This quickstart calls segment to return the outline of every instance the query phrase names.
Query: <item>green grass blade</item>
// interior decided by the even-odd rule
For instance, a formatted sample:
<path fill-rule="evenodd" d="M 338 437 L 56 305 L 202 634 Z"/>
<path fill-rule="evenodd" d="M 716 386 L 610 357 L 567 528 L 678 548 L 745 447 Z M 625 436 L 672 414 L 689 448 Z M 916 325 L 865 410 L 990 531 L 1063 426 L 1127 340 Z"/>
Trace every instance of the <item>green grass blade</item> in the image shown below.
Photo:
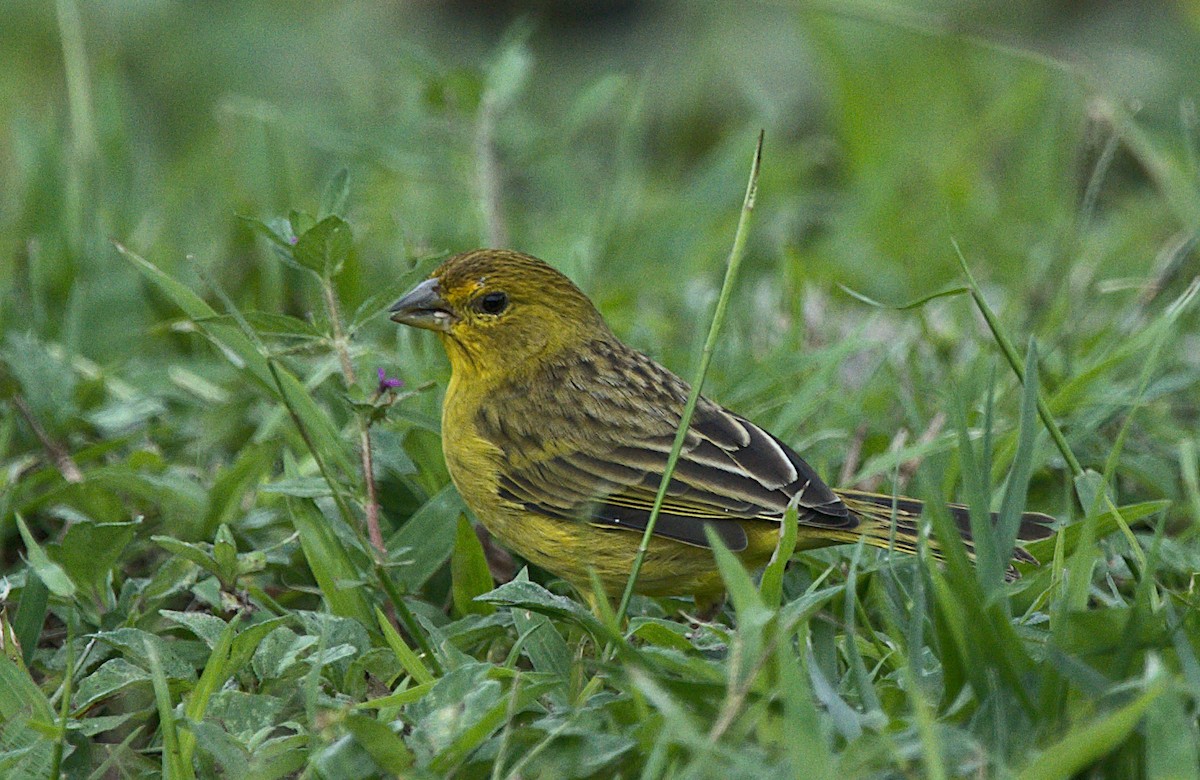
<path fill-rule="evenodd" d="M 843 594 L 843 625 L 848 634 L 845 649 L 851 673 L 863 707 L 869 713 L 882 713 L 882 707 L 876 689 L 872 683 L 859 647 L 855 616 L 859 603 L 857 588 L 857 579 L 864 543 L 860 542 L 854 549 L 846 578 L 846 585 Z"/>
<path fill-rule="evenodd" d="M 1152 780 L 1174 780 L 1194 777 L 1200 770 L 1200 734 L 1197 729 L 1196 719 L 1189 713 L 1186 698 L 1180 691 L 1169 689 L 1147 708 L 1145 730 L 1146 744 L 1145 753 L 1146 777 Z"/>
<path fill-rule="evenodd" d="M 454 551 L 451 558 L 452 598 L 456 610 L 459 615 L 477 614 L 482 615 L 492 614 L 496 609 L 489 603 L 475 601 L 476 597 L 493 590 L 493 582 L 484 551 L 471 523 L 464 514 L 459 514 Z"/>
<path fill-rule="evenodd" d="M 53 724 L 56 718 L 51 703 L 30 675 L 28 670 L 15 654 L 9 644 L 13 637 L 5 620 L 0 613 L 0 641 L 4 646 L 0 658 L 0 752 L 21 755 L 20 762 L 8 767 L 11 772 L 18 767 L 30 777 L 48 777 L 54 762 L 55 746 L 44 734 L 31 727 L 30 723 Z"/>
<path fill-rule="evenodd" d="M 1031 339 L 1027 350 L 1019 425 L 1017 450 L 1012 465 L 992 538 L 995 540 L 996 559 L 990 562 L 993 568 L 981 573 L 981 581 L 989 598 L 995 598 L 1001 591 L 1004 581 L 1004 573 L 1012 556 L 1017 539 L 1033 469 L 1037 435 L 1038 373 L 1038 352 L 1035 342 Z"/>
<path fill-rule="evenodd" d="M 966 277 L 974 302 L 985 320 L 1002 353 L 1017 376 L 1024 384 L 1025 380 L 1023 364 L 1017 351 L 1001 326 L 998 319 L 983 295 L 956 241 L 951 239 L 961 269 Z M 1039 390 L 1037 403 L 1038 413 L 1063 457 L 1068 464 L 1073 475 L 1083 474 L 1083 469 L 1041 395 Z"/>
<path fill-rule="evenodd" d="M 760 592 L 763 603 L 774 608 L 782 602 L 783 592 L 783 578 L 788 564 L 795 551 L 798 534 L 798 512 L 794 500 L 786 510 L 782 523 L 782 530 L 775 550 L 762 575 L 760 583 Z"/>
<path fill-rule="evenodd" d="M 193 766 L 190 761 L 185 762 L 182 753 L 179 733 L 175 719 L 168 681 L 156 648 L 152 642 L 146 642 L 145 651 L 149 663 L 155 702 L 159 718 L 159 730 L 163 745 L 162 756 L 162 774 L 165 780 L 189 780 L 195 777 Z"/>
<path fill-rule="evenodd" d="M 402 666 L 418 684 L 431 684 L 435 679 L 433 674 L 420 658 L 407 644 L 381 610 L 377 606 L 375 612 L 377 623 L 388 645 L 396 655 Z"/>
<path fill-rule="evenodd" d="M 287 406 L 306 433 L 314 439 L 314 446 L 320 454 L 333 460 L 347 475 L 355 472 L 347 453 L 345 444 L 325 413 L 317 405 L 302 383 L 292 373 L 274 365 L 261 341 L 256 343 L 253 330 L 227 298 L 236 325 L 222 322 L 218 312 L 192 291 L 140 256 L 117 243 L 117 250 L 176 304 L 234 364 L 245 369 L 269 392 Z M 340 486 L 330 485 L 336 492 Z"/>
<path fill-rule="evenodd" d="M 976 571 L 982 587 L 994 588 L 1001 579 L 1007 562 L 998 543 L 996 530 L 991 521 L 989 471 L 984 468 L 977 458 L 966 415 L 966 401 L 961 392 L 961 388 L 956 388 L 953 407 L 955 425 L 958 441 L 958 453 L 964 485 L 968 497 L 970 529 L 974 545 Z"/>
<path fill-rule="evenodd" d="M 29 665 L 48 612 L 50 591 L 39 577 L 27 578 L 25 586 L 22 590 L 19 604 L 12 621 L 12 635 L 21 649 L 21 659 L 25 666 Z"/>
<path fill-rule="evenodd" d="M 766 606 L 748 571 L 711 528 L 705 527 L 706 534 L 731 602 L 739 619 L 739 624 L 755 619 L 761 619 L 766 611 Z"/>
<path fill-rule="evenodd" d="M 824 724 L 808 679 L 798 657 L 792 651 L 792 644 L 788 636 L 774 654 L 775 670 L 778 681 L 778 693 L 782 701 L 783 711 L 781 727 L 785 751 L 795 777 L 834 777 L 834 758 Z"/>
<path fill-rule="evenodd" d="M 1149 706 L 1162 694 L 1165 686 L 1159 683 L 1121 708 L 1076 726 L 1056 742 L 1039 753 L 1018 775 L 1019 780 L 1067 780 L 1088 767 L 1095 761 L 1120 745 L 1135 729 Z"/>
<path fill-rule="evenodd" d="M 760 132 L 751 168 L 748 185 L 720 293 L 702 352 L 700 362 L 691 383 L 691 390 L 682 412 L 679 427 L 661 479 L 651 512 L 617 611 L 618 622 L 624 620 L 652 537 L 657 518 L 663 504 L 671 477 L 683 446 L 694 410 L 700 396 L 726 311 L 745 251 L 750 216 L 755 206 L 764 134 Z"/>
<path fill-rule="evenodd" d="M 45 586 L 49 591 L 60 598 L 69 599 L 73 598 L 76 592 L 76 585 L 62 568 L 48 557 L 42 547 L 37 543 L 21 515 L 15 513 L 14 518 L 26 549 L 26 557 L 31 571 Z"/>
<path fill-rule="evenodd" d="M 302 549 L 310 569 L 333 613 L 340 616 L 354 618 L 366 626 L 372 626 L 374 622 L 373 613 L 361 587 L 346 587 L 345 583 L 355 583 L 364 580 L 364 572 L 356 567 L 341 540 L 333 531 L 328 521 L 312 501 L 288 496 L 284 499 L 290 519 L 298 534 Z M 292 479 L 296 476 L 295 467 L 288 456 L 285 460 L 285 475 Z"/>
<path fill-rule="evenodd" d="M 237 669 L 230 669 L 229 664 L 234 643 L 242 617 L 242 613 L 236 613 L 226 626 L 212 650 L 197 683 L 188 696 L 184 711 L 184 715 L 188 722 L 198 722 L 202 720 L 212 697 L 232 674 L 236 673 Z M 180 759 L 185 765 L 191 765 L 196 741 L 194 733 L 189 729 L 183 731 L 179 736 L 179 745 Z"/>

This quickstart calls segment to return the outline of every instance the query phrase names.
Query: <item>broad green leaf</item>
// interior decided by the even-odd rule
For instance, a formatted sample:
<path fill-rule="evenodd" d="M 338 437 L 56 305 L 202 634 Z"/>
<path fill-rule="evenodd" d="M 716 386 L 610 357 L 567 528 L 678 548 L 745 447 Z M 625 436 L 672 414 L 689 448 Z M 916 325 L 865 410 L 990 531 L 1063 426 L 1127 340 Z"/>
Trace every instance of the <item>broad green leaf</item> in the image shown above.
<path fill-rule="evenodd" d="M 141 714 L 137 712 L 130 712 L 121 715 L 103 716 L 84 718 L 69 723 L 67 728 L 77 729 L 80 734 L 90 737 L 105 733 L 121 727 L 132 719 Z"/>
<path fill-rule="evenodd" d="M 332 278 L 338 275 L 353 248 L 353 242 L 349 225 L 339 217 L 335 215 L 326 217 L 310 228 L 301 233 L 292 251 L 292 255 L 298 263 L 325 278 Z"/>
<path fill-rule="evenodd" d="M 572 620 L 597 638 L 609 638 L 610 631 L 595 616 L 576 601 L 551 593 L 541 586 L 528 580 L 517 579 L 499 586 L 489 593 L 479 596 L 478 600 L 492 604 L 528 609 L 545 615 Z"/>
<path fill-rule="evenodd" d="M 214 615 L 204 612 L 182 612 L 164 609 L 159 611 L 160 615 L 187 628 L 200 639 L 211 649 L 217 644 L 228 625 L 225 621 Z"/>
<path fill-rule="evenodd" d="M 698 649 L 689 636 L 691 632 L 688 626 L 677 622 L 658 619 L 635 618 L 630 621 L 630 635 L 652 645 L 687 652 L 692 652 Z"/>
<path fill-rule="evenodd" d="M 322 217 L 333 215 L 343 215 L 349 196 L 349 184 L 350 176 L 347 168 L 340 168 L 330 180 L 325 189 L 322 198 L 319 213 Z"/>
<path fill-rule="evenodd" d="M 474 750 L 502 726 L 510 713 L 515 714 L 522 712 L 558 683 L 546 680 L 528 680 L 518 677 L 503 697 L 495 680 L 486 680 L 478 690 L 468 693 L 462 702 L 462 716 L 455 725 L 456 729 L 443 731 L 442 737 L 448 743 L 429 761 L 429 768 L 436 773 L 444 774 L 460 763 Z M 432 694 L 420 703 L 424 703 L 432 698 Z"/>
<path fill-rule="evenodd" d="M 297 478 L 277 480 L 259 487 L 260 492 L 278 494 L 300 498 L 324 498 L 334 495 L 327 481 L 319 477 L 301 477 Z"/>
<path fill-rule="evenodd" d="M 9 777 L 47 777 L 51 767 L 52 742 L 29 726 L 30 720 L 48 724 L 55 722 L 56 718 L 49 701 L 25 669 L 4 654 L 0 652 L 0 769 Z"/>
<path fill-rule="evenodd" d="M 319 645 L 318 637 L 298 635 L 288 627 L 278 626 L 271 631 L 257 644 L 252 661 L 253 672 L 261 680 L 281 678 L 299 662 L 302 656 Z"/>
<path fill-rule="evenodd" d="M 363 780 L 382 776 L 375 762 L 370 755 L 350 733 L 313 752 L 308 761 L 308 766 L 313 775 L 324 780 Z"/>
<path fill-rule="evenodd" d="M 512 616 L 514 625 L 518 632 L 518 642 L 530 661 L 535 671 L 550 674 L 565 687 L 571 681 L 573 668 L 571 650 L 553 622 L 546 616 L 528 610 L 512 609 Z"/>
<path fill-rule="evenodd" d="M 93 635 L 97 640 L 122 653 L 126 659 L 140 666 L 144 669 L 148 669 L 150 660 L 147 650 L 152 649 L 156 652 L 157 661 L 163 673 L 171 680 L 195 680 L 195 672 L 192 666 L 180 657 L 165 638 L 136 628 L 124 627 L 108 631 L 97 632 Z"/>
<path fill-rule="evenodd" d="M 477 662 L 471 662 L 451 671 L 436 681 L 425 695 L 405 708 L 406 719 L 414 726 L 408 743 L 425 762 L 452 744 L 461 733 L 477 722 L 498 702 L 503 701 L 503 684 L 489 677 L 490 665 Z"/>
<path fill-rule="evenodd" d="M 123 658 L 114 658 L 107 661 L 89 675 L 80 681 L 76 690 L 73 705 L 73 709 L 81 709 L 132 686 L 150 683 L 150 674 L 143 669 L 130 663 Z"/>
<path fill-rule="evenodd" d="M 449 484 L 433 496 L 419 509 L 386 541 L 390 560 L 401 564 L 390 569 L 410 593 L 417 590 L 451 557 L 456 537 L 457 519 L 465 509 L 461 499 L 453 485 Z"/>
<path fill-rule="evenodd" d="M 220 574 L 220 569 L 211 551 L 211 545 L 204 543 L 194 543 L 184 542 L 170 537 L 159 535 L 150 536 L 151 541 L 172 553 L 199 566 L 215 576 Z"/>
<path fill-rule="evenodd" d="M 222 524 L 218 529 L 213 546 L 213 557 L 218 568 L 217 575 L 223 584 L 229 585 L 234 582 L 238 574 L 237 547 L 231 531 L 227 524 Z"/>
<path fill-rule="evenodd" d="M 261 692 L 251 694 L 240 690 L 226 689 L 215 692 L 209 701 L 206 718 L 219 722 L 227 732 L 243 742 L 249 743 L 255 735 L 273 728 L 279 721 L 279 716 L 286 702 L 278 697 Z"/>
<path fill-rule="evenodd" d="M 192 740 L 195 749 L 202 756 L 207 755 L 217 762 L 226 777 L 243 776 L 251 764 L 252 758 L 250 753 L 242 743 L 215 723 L 207 721 L 189 723 L 186 730 L 180 732 L 181 737 Z"/>
<path fill-rule="evenodd" d="M 405 745 L 403 739 L 388 725 L 368 716 L 353 712 L 346 715 L 342 725 L 352 734 L 359 744 L 371 757 L 381 770 L 391 775 L 398 776 L 405 772 L 413 763 L 413 755 Z"/>
<path fill-rule="evenodd" d="M 317 219 L 307 212 L 297 209 L 292 209 L 289 212 L 287 221 L 291 229 L 291 235 L 297 238 L 314 227 L 317 223 Z"/>
<path fill-rule="evenodd" d="M 142 522 L 140 518 L 125 522 L 78 522 L 69 526 L 60 542 L 48 548 L 47 554 L 61 565 L 73 581 L 97 595 L 107 590 L 111 573 L 119 564 Z"/>
<path fill-rule="evenodd" d="M 18 513 L 15 518 L 19 532 L 25 544 L 27 561 L 32 571 L 51 593 L 62 598 L 72 598 L 76 592 L 76 585 L 61 566 L 49 559 L 41 547 L 33 537 L 22 517 Z"/>
<path fill-rule="evenodd" d="M 288 264 L 295 264 L 290 258 L 290 250 L 294 244 L 295 234 L 289 221 L 282 218 L 275 218 L 265 221 L 239 214 L 239 219 L 254 231 L 268 240 L 279 252 L 279 256 L 287 256 Z"/>
<path fill-rule="evenodd" d="M 290 621 L 291 617 L 278 617 L 263 620 L 240 630 L 234 639 L 228 663 L 229 668 L 239 672 L 253 657 L 264 637 Z"/>
<path fill-rule="evenodd" d="M 558 685 L 558 681 L 536 680 L 519 685 L 515 683 L 509 693 L 511 700 L 507 698 L 494 704 L 472 725 L 462 730 L 454 740 L 430 762 L 430 768 L 437 773 L 445 772 L 465 760 L 467 756 L 503 725 L 510 713 L 520 713 L 530 707 L 542 696 Z"/>

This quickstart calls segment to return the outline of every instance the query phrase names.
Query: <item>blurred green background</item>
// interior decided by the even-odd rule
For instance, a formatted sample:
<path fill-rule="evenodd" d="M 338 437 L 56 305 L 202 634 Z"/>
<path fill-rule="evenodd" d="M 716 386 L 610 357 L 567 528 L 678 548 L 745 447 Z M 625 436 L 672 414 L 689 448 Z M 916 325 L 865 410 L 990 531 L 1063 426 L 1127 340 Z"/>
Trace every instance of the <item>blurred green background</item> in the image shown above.
<path fill-rule="evenodd" d="M 1080 214 L 1081 195 L 1112 129 L 1099 102 L 1119 104 L 1169 151 L 1193 165 L 1200 17 L 1193 3 L 994 3 L 372 2 L 131 3 L 22 2 L 9 6 L 0 34 L 0 254 L 4 328 L 30 327 L 104 363 L 155 352 L 146 330 L 160 315 L 108 242 L 114 238 L 187 279 L 200 266 L 258 308 L 302 308 L 296 278 L 256 260 L 264 251 L 237 215 L 264 217 L 314 205 L 324 183 L 342 166 L 350 169 L 362 292 L 397 278 L 416 255 L 489 243 L 478 184 L 478 125 L 486 92 L 506 243 L 553 260 L 614 307 L 624 328 L 665 328 L 668 343 L 690 335 L 671 331 L 716 284 L 756 129 L 767 129 L 766 161 L 750 278 L 769 281 L 762 293 L 798 305 L 803 283 L 834 279 L 881 297 L 904 298 L 936 289 L 955 273 L 949 237 L 956 236 L 987 278 L 1051 299 L 1060 285 L 1083 284 L 1074 297 L 1084 317 L 1090 281 L 1153 273 L 1155 256 L 1181 222 L 1156 196 L 1153 171 L 1123 150 L 1103 174 L 1096 211 Z M 1105 233 L 1106 205 L 1139 209 L 1137 235 Z"/>

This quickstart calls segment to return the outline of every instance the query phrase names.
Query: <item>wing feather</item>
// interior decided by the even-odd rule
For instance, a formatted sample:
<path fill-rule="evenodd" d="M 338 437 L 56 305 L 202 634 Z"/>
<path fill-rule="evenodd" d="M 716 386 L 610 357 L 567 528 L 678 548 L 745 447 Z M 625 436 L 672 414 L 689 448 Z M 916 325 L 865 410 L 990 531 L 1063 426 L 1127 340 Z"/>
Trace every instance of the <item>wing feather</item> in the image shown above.
<path fill-rule="evenodd" d="M 553 517 L 587 522 L 606 527 L 645 530 L 689 390 L 687 384 L 650 359 L 619 344 L 605 343 L 546 367 L 554 381 L 531 385 L 557 388 L 550 398 L 531 398 L 524 388 L 497 392 L 476 418 L 481 434 L 495 442 L 520 441 L 522 446 L 506 454 L 499 486 L 501 497 Z M 731 549 L 745 549 L 746 533 L 737 520 L 780 519 L 791 501 L 797 503 L 803 523 L 837 529 L 852 529 L 859 521 L 801 457 L 762 428 L 702 397 L 696 409 L 654 533 L 693 545 L 708 546 L 704 528 L 710 525 Z M 571 410 L 560 417 L 514 414 L 514 409 L 530 406 Z"/>

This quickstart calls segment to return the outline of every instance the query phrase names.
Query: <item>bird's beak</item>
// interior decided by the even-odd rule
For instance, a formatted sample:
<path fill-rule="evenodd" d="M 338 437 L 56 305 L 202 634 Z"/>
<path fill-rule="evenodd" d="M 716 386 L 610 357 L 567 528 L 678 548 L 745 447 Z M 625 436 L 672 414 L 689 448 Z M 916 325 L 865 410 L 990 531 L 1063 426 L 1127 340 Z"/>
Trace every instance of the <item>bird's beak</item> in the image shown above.
<path fill-rule="evenodd" d="M 393 321 L 415 327 L 437 331 L 448 332 L 456 319 L 450 306 L 441 295 L 438 280 L 430 278 L 419 284 L 394 303 L 389 309 Z"/>

